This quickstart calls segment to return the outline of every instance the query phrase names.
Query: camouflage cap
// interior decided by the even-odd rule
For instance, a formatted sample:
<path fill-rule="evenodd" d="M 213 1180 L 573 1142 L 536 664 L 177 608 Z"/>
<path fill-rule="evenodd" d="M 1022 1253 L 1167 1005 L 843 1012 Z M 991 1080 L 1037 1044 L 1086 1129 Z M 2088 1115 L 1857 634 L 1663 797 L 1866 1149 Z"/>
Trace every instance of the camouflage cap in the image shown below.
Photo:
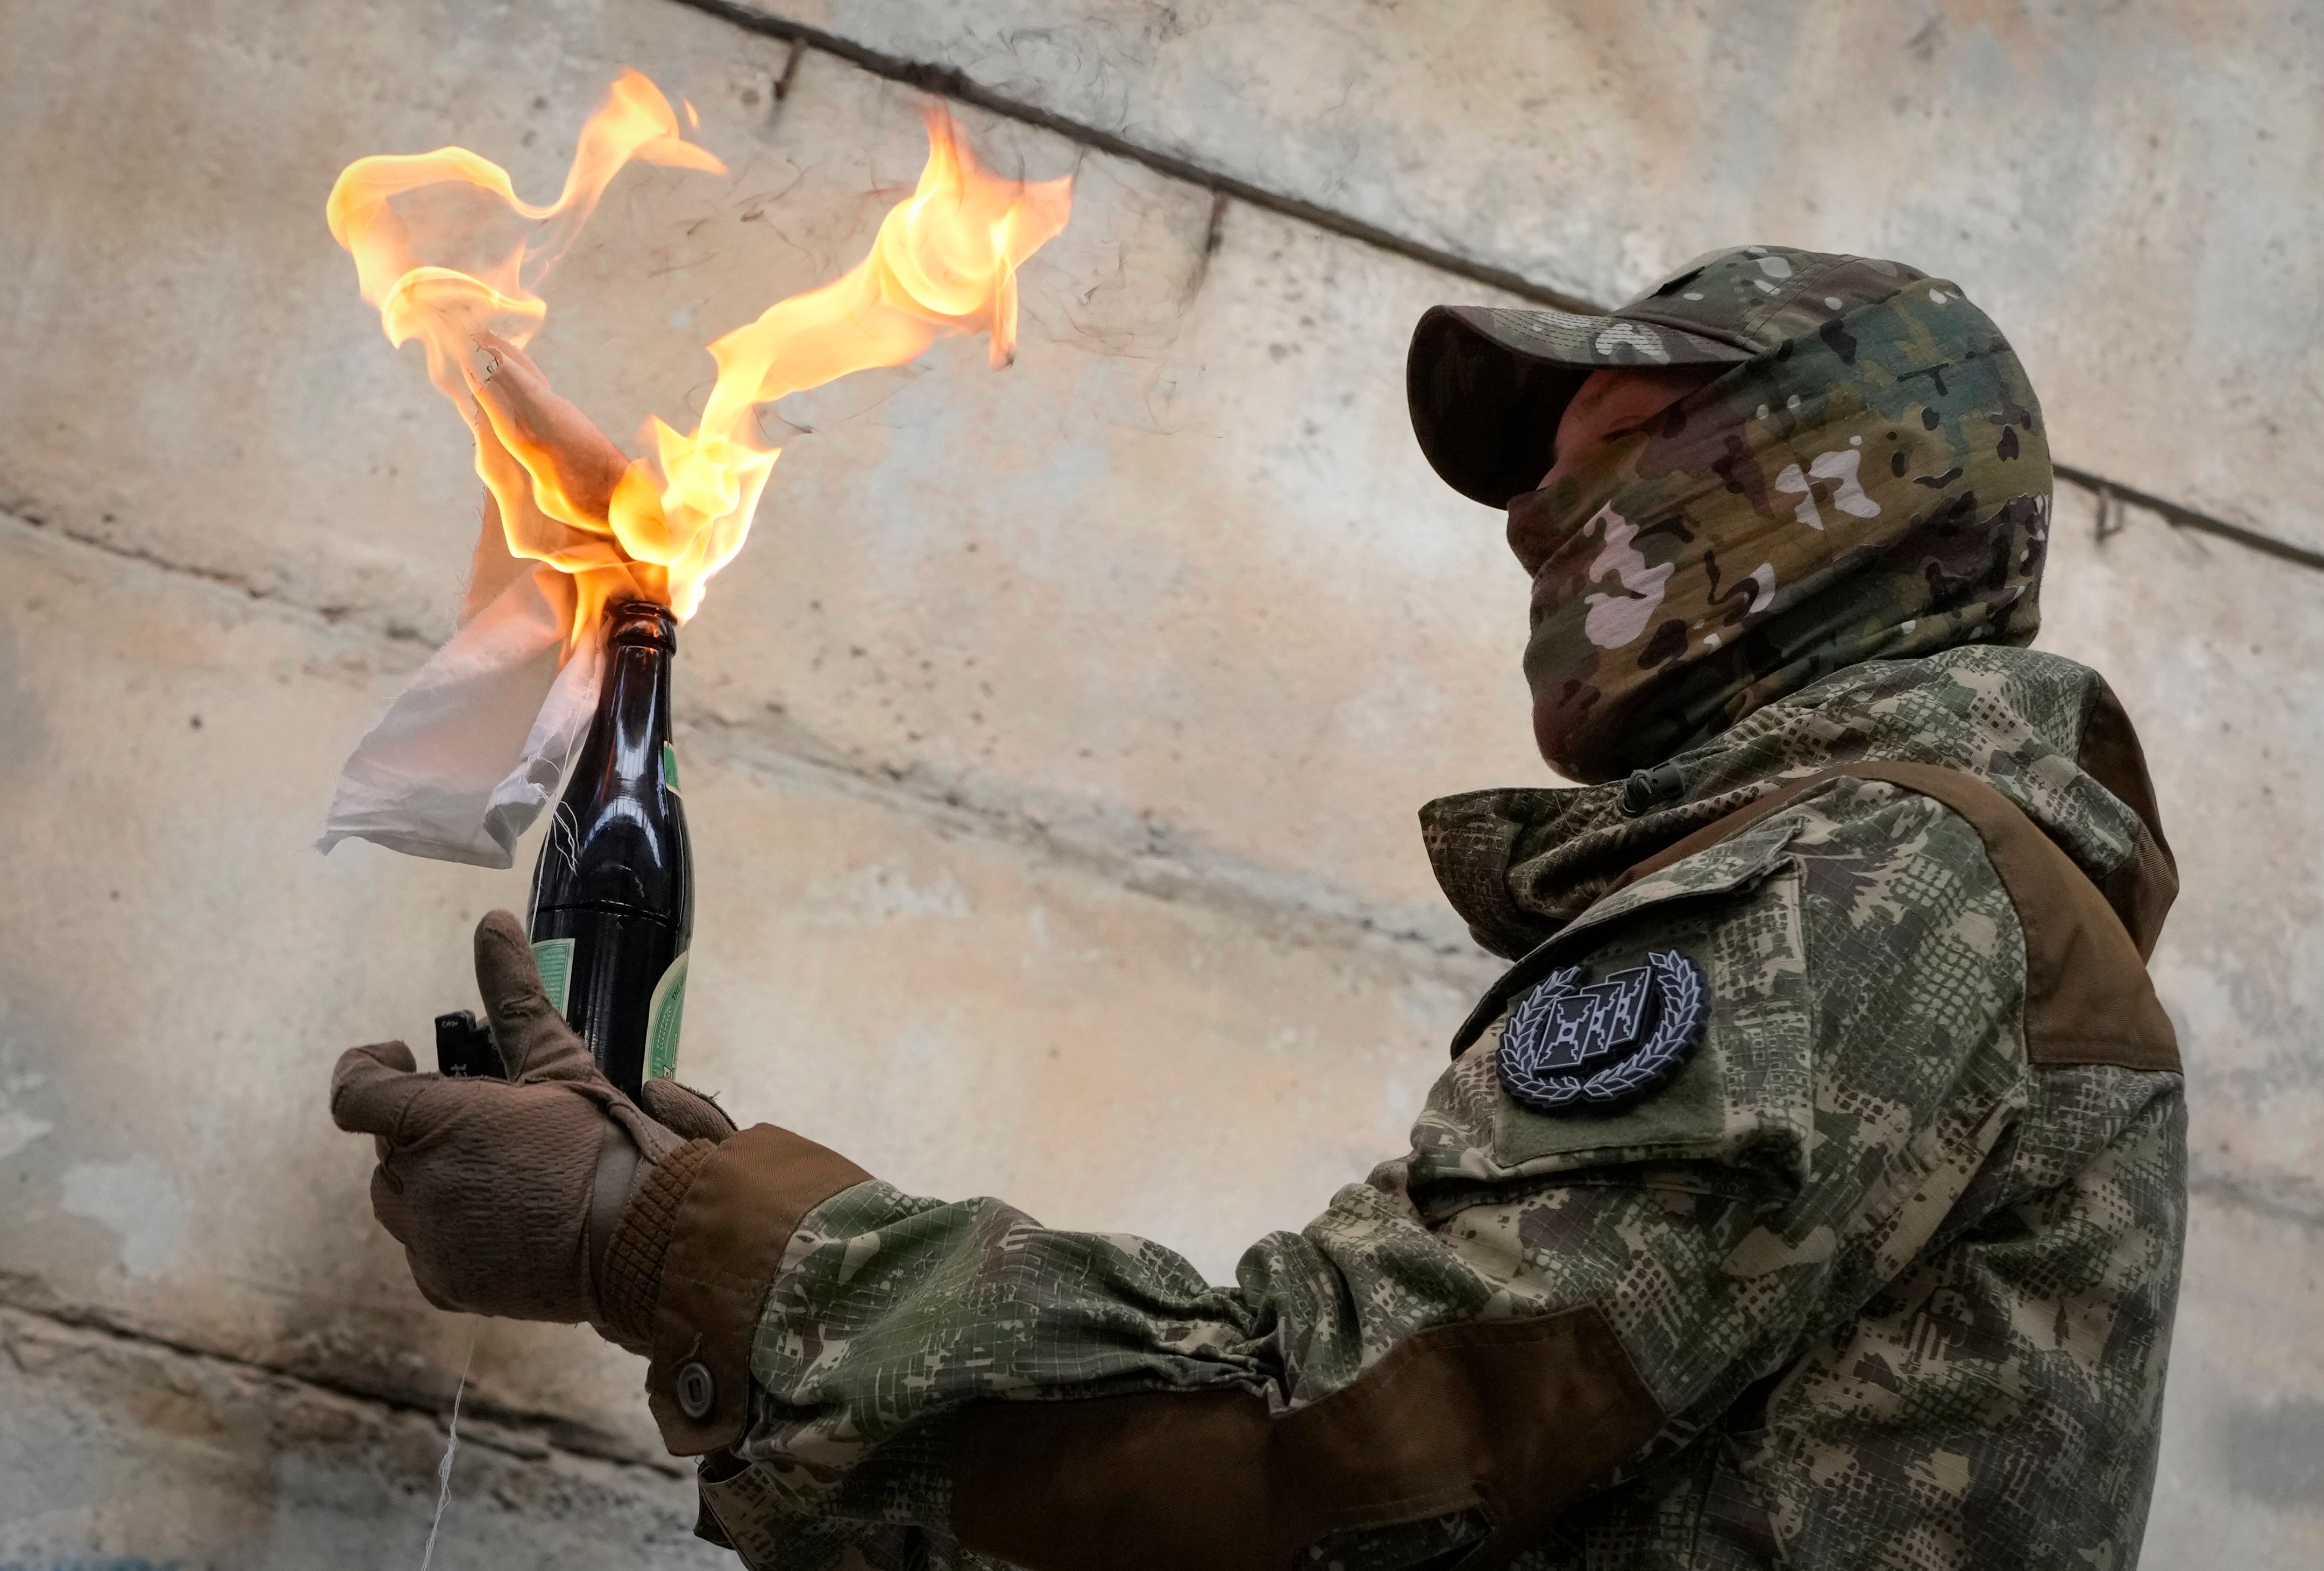
<path fill-rule="evenodd" d="M 1735 365 L 1775 350 L 1785 342 L 1834 331 L 1849 311 L 1884 300 L 1924 274 L 1903 263 L 1768 245 L 1750 245 L 1708 253 L 1608 314 L 1592 316 L 1554 310 L 1437 306 L 1425 312 L 1416 328 L 1407 357 L 1407 397 L 1416 437 L 1437 474 L 1463 495 L 1495 508 L 1539 485 L 1552 463 L 1558 420 L 1586 375 L 1601 367 Z"/>

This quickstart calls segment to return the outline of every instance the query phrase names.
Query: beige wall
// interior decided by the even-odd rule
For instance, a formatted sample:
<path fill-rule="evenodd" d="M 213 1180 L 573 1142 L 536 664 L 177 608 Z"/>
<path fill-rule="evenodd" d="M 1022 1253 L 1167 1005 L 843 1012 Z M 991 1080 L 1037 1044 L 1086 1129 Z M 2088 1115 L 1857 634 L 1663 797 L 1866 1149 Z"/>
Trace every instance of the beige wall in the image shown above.
<path fill-rule="evenodd" d="M 2324 544 L 2323 458 L 2296 435 L 2324 415 L 2324 211 L 2313 199 L 2324 154 L 2324 13 L 2294 0 L 2175 4 L 2070 0 L 2036 6 L 1966 0 L 1869 5 L 1780 0 L 1704 7 L 1683 0 L 1585 0 L 1519 7 L 1486 0 L 1314 7 L 1184 0 L 747 0 L 759 8 L 896 58 L 942 63 L 1005 97 L 1548 287 L 1610 303 L 1697 253 L 1749 237 L 1906 259 L 1972 287 L 2025 355 L 2064 461 L 2317 545 Z"/>
<path fill-rule="evenodd" d="M 917 1189 L 1004 1194 L 1053 1223 L 1149 1233 L 1223 1278 L 1240 1247 L 1394 1151 L 1470 997 L 1494 972 L 1434 898 L 1410 816 L 1432 794 L 1537 779 L 1517 664 L 1524 593 L 1490 515 L 1438 485 L 1403 427 L 1403 336 L 1426 303 L 1495 297 L 1462 277 L 1154 168 L 1150 150 L 1558 289 L 1606 300 L 1707 245 L 1753 237 L 1896 254 L 1961 280 L 2025 347 L 2065 459 L 2295 541 L 2323 541 L 2306 429 L 2319 398 L 2314 26 L 2253 7 L 2015 14 L 1966 4 L 1932 9 L 1572 7 L 1522 23 L 1505 7 L 947 6 L 900 1 L 786 12 L 883 55 L 961 66 L 988 92 L 1127 139 L 1124 157 L 985 109 L 964 116 L 991 158 L 1079 176 L 1074 225 L 1028 270 L 1019 362 L 996 375 L 972 345 L 802 401 L 752 542 L 683 637 L 680 736 L 703 880 L 685 1072 Z M 632 171 L 558 281 L 541 360 L 612 428 L 699 400 L 706 339 L 851 261 L 920 156 L 914 93 L 830 51 L 788 45 L 669 0 L 350 5 L 0 3 L 0 1560 L 106 1554 L 263 1566 L 415 1564 L 434 1467 L 424 1430 L 476 1340 L 468 1409 L 493 1426 L 464 1458 L 439 1565 L 501 1565 L 516 1540 L 576 1565 L 695 1564 L 626 1360 L 576 1331 L 463 1321 L 428 1309 L 364 1207 L 365 1151 L 327 1126 L 319 1090 L 335 1052 L 468 1000 L 466 927 L 523 880 L 352 846 L 324 860 L 307 847 L 343 753 L 449 625 L 475 516 L 462 432 L 360 303 L 319 211 L 336 170 L 362 152 L 468 143 L 541 191 L 616 64 L 689 96 L 732 178 Z M 2087 494 L 2063 495 L 2044 642 L 2105 669 L 2145 731 L 2187 886 L 2155 970 L 2190 1055 L 2197 1199 L 2150 1564 L 2310 1565 L 2324 1547 L 2324 1135 L 2318 972 L 2324 577 L 2134 512 L 2100 543 Z"/>

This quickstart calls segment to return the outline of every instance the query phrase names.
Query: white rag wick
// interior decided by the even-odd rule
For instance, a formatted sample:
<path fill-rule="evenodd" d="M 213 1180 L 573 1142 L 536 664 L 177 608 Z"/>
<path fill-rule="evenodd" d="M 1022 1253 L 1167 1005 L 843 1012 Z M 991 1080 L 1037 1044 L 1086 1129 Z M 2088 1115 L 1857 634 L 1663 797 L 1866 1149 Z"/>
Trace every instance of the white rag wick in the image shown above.
<path fill-rule="evenodd" d="M 343 767 L 318 847 L 326 852 L 345 837 L 359 837 L 411 855 L 495 868 L 511 867 L 516 842 L 556 791 L 592 720 L 604 669 L 604 645 L 592 628 L 567 657 L 575 593 L 570 578 L 546 565 L 519 563 L 500 548 L 507 567 L 487 561 L 499 531 L 490 524 L 480 548 L 478 593 L 491 593 L 362 738 Z"/>
<path fill-rule="evenodd" d="M 604 661 L 595 624 L 568 641 L 576 603 L 576 581 L 562 570 L 512 550 L 512 537 L 563 550 L 584 538 L 541 511 L 537 481 L 521 467 L 498 433 L 502 426 L 521 433 L 556 472 L 556 487 L 599 516 L 629 462 L 512 342 L 485 332 L 475 337 L 468 409 L 480 476 L 499 477 L 488 489 L 459 630 L 430 659 L 360 742 L 343 767 L 318 848 L 355 836 L 407 854 L 496 868 L 512 865 L 515 844 L 555 792 L 593 717 Z M 503 525 L 503 507 L 516 509 L 512 530 Z"/>

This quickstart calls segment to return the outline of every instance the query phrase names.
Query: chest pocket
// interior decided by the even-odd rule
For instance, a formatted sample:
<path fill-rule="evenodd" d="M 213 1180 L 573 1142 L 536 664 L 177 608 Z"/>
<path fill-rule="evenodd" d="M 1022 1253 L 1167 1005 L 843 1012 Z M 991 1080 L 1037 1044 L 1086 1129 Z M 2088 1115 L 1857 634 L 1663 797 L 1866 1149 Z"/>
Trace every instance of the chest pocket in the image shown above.
<path fill-rule="evenodd" d="M 1471 1082 L 1470 1176 L 1498 1181 L 1555 1174 L 1699 1190 L 1779 1205 L 1806 1178 L 1812 1122 L 1812 1030 L 1797 868 L 1784 849 L 1794 826 L 1781 821 L 1756 827 L 1619 889 L 1517 964 L 1480 1004 L 1456 1042 L 1455 1079 Z M 1674 952 L 1699 968 L 1705 987 L 1702 1040 L 1669 1080 L 1613 1108 L 1539 1113 L 1503 1093 L 1497 1082 L 1499 1041 L 1514 1011 L 1551 974 L 1579 966 L 1582 985 L 1647 965 L 1649 956 Z"/>

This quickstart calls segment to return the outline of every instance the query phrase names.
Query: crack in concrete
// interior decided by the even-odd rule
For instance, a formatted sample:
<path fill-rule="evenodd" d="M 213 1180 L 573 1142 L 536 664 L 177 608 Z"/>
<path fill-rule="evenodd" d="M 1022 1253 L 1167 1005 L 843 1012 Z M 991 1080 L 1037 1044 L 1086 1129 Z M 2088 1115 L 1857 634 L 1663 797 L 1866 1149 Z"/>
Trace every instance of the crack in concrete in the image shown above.
<path fill-rule="evenodd" d="M 192 577 L 220 587 L 238 590 L 254 600 L 279 599 L 279 592 L 254 583 L 242 575 L 225 570 L 174 561 L 160 556 L 146 548 L 124 543 L 57 520 L 30 497 L 13 494 L 0 495 L 0 513 L 28 526 L 124 559 L 141 562 L 161 570 Z"/>
<path fill-rule="evenodd" d="M 1187 282 L 1181 292 L 1180 301 L 1182 309 L 1191 306 L 1205 283 L 1213 261 L 1223 245 L 1225 217 L 1231 199 L 1223 191 L 1214 191 L 1206 226 L 1204 245 L 1197 254 Z"/>
<path fill-rule="evenodd" d="M 121 1344 L 218 1364 L 233 1372 L 268 1381 L 280 1381 L 391 1412 L 414 1414 L 441 1421 L 452 1403 L 448 1390 L 440 1402 L 414 1394 L 331 1377 L 313 1371 L 244 1356 L 182 1338 L 165 1335 L 107 1313 L 102 1307 L 66 1305 L 38 1290 L 28 1298 L 18 1290 L 26 1280 L 11 1274 L 0 1280 L 0 1307 L 15 1315 Z M 577 1421 L 549 1411 L 512 1408 L 483 1396 L 471 1386 L 463 1401 L 462 1438 L 516 1455 L 559 1454 L 621 1465 L 643 1467 L 670 1477 L 685 1477 L 693 1470 L 682 1460 L 638 1449 Z M 470 1433 L 472 1415 L 505 1434 Z"/>
<path fill-rule="evenodd" d="M 1150 148 L 1113 132 L 1015 99 L 977 82 L 959 68 L 885 53 L 823 29 L 767 14 L 740 0 L 672 0 L 751 32 L 786 41 L 794 48 L 784 76 L 795 71 L 799 46 L 814 48 L 865 71 L 1032 126 L 1213 192 L 1222 204 L 1213 208 L 1210 245 L 1195 271 L 1187 298 L 1198 288 L 1218 241 L 1223 199 L 1230 197 L 1448 273 L 1499 289 L 1553 309 L 1586 315 L 1603 315 L 1610 308 L 1529 279 L 1521 273 L 1401 236 L 1344 213 L 1253 183 L 1192 159 Z M 2068 465 L 2052 464 L 2058 478 L 2154 511 L 2174 525 L 2198 530 L 2308 568 L 2324 571 L 2324 553 Z"/>
<path fill-rule="evenodd" d="M 124 560 L 134 562 L 165 573 L 190 578 L 220 588 L 236 592 L 252 601 L 283 606 L 314 615 L 335 627 L 351 616 L 346 606 L 315 605 L 292 598 L 279 588 L 261 585 L 237 572 L 176 560 L 145 547 L 123 542 L 53 518 L 31 499 L 0 494 L 0 515 L 31 530 Z M 383 638 L 431 649 L 436 646 L 420 631 L 402 623 L 383 619 L 365 624 Z"/>

